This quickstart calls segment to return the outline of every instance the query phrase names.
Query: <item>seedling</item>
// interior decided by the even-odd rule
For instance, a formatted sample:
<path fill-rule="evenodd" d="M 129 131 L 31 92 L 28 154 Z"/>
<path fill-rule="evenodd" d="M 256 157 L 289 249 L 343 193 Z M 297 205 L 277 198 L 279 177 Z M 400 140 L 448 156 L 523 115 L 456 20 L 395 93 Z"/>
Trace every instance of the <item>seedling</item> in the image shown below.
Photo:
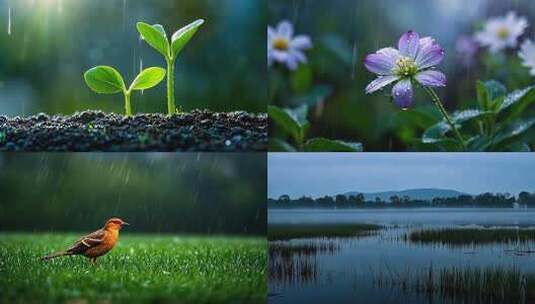
<path fill-rule="evenodd" d="M 163 68 L 155 67 L 148 68 L 140 72 L 134 80 L 128 89 L 127 89 L 122 76 L 116 69 L 108 66 L 98 66 L 89 70 L 84 74 L 84 78 L 88 86 L 95 92 L 101 94 L 115 94 L 121 92 L 124 94 L 125 100 L 125 112 L 127 116 L 132 116 L 132 110 L 130 98 L 133 91 L 138 90 L 145 90 L 154 87 L 160 83 L 165 77 L 166 72 Z"/>
<path fill-rule="evenodd" d="M 204 20 L 199 19 L 176 31 L 172 36 L 170 42 L 163 26 L 158 24 L 152 25 L 141 22 L 137 23 L 137 28 L 143 40 L 144 40 L 157 51 L 164 56 L 167 64 L 167 86 L 168 108 L 168 114 L 170 115 L 174 114 L 176 110 L 174 94 L 174 73 L 175 63 L 178 55 L 184 47 L 191 39 L 197 31 L 200 26 L 204 23 Z"/>

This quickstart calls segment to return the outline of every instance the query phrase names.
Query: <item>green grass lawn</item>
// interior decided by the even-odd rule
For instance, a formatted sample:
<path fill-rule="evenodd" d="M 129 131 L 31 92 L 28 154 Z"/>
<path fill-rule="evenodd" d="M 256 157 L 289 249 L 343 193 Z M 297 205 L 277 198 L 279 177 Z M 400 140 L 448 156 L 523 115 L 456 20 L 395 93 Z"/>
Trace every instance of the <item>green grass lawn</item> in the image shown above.
<path fill-rule="evenodd" d="M 98 266 L 92 266 L 86 258 L 80 256 L 59 258 L 46 262 L 39 260 L 40 256 L 66 248 L 80 236 L 76 234 L 25 234 L 5 233 L 0 235 L 0 302 L 8 303 L 144 303 L 265 303 L 267 290 L 267 242 L 261 238 L 204 237 L 159 235 L 133 235 L 123 234 L 118 244 L 109 254 L 98 259 Z"/>

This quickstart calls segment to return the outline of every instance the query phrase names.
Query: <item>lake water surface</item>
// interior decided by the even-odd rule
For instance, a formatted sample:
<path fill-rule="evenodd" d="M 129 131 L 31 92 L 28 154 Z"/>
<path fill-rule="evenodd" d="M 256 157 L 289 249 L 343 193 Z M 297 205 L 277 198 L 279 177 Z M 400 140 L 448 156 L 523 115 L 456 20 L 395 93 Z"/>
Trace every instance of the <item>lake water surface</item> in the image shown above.
<path fill-rule="evenodd" d="M 519 269 L 523 272 L 535 272 L 535 254 L 513 254 L 515 250 L 534 250 L 535 246 L 534 242 L 481 245 L 452 246 L 448 245 L 412 243 L 404 238 L 410 231 L 431 228 L 454 227 L 512 227 L 535 228 L 535 210 L 497 209 L 457 208 L 452 209 L 423 208 L 415 209 L 312 210 L 310 209 L 268 210 L 268 225 L 291 224 L 370 223 L 384 225 L 385 229 L 370 236 L 349 238 L 317 238 L 270 242 L 269 303 L 463 303 L 458 300 L 446 299 L 434 294 L 428 294 L 412 291 L 404 286 L 393 286 L 384 283 L 390 279 L 413 278 L 423 275 L 429 271 L 449 268 L 500 267 Z M 272 248 L 309 248 L 306 246 L 324 248 L 315 251 L 295 250 L 289 255 L 278 255 Z M 289 263 L 301 270 L 298 274 L 290 275 L 284 272 L 284 265 Z"/>

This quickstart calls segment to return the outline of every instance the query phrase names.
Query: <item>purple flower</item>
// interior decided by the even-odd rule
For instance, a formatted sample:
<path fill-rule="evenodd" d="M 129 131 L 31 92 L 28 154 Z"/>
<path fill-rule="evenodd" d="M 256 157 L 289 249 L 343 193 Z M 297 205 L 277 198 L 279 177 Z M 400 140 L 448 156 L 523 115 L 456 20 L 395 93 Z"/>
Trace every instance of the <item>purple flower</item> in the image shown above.
<path fill-rule="evenodd" d="M 400 38 L 398 46 L 399 50 L 391 47 L 384 48 L 379 50 L 374 54 L 370 54 L 364 59 L 364 64 L 369 71 L 379 75 L 377 79 L 370 83 L 366 88 L 366 93 L 370 94 L 379 90 L 390 84 L 394 84 L 392 91 L 392 96 L 396 104 L 402 108 L 408 108 L 412 103 L 414 93 L 412 85 L 416 82 L 423 86 L 434 87 L 444 87 L 446 84 L 446 76 L 441 72 L 433 69 L 435 65 L 439 64 L 443 59 L 445 55 L 444 50 L 433 38 L 429 37 L 420 38 L 419 34 L 413 31 L 409 31 Z"/>

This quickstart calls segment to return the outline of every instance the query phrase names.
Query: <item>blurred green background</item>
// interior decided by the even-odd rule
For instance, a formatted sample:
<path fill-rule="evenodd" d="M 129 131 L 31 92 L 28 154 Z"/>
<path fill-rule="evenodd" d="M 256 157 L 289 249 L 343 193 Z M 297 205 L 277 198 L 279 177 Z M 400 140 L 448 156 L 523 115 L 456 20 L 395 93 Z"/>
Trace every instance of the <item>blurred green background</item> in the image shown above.
<path fill-rule="evenodd" d="M 51 114 L 61 113 L 67 114 L 88 109 L 96 109 L 123 113 L 123 98 L 119 95 L 96 95 L 85 85 L 82 75 L 87 69 L 97 65 L 110 65 L 116 67 L 123 75 L 126 82 L 130 83 L 140 70 L 141 60 L 144 67 L 165 66 L 164 58 L 141 40 L 135 26 L 138 21 L 163 24 L 169 36 L 183 26 L 199 18 L 207 19 L 205 24 L 180 55 L 176 68 L 176 104 L 186 110 L 205 108 L 216 111 L 246 110 L 253 112 L 266 112 L 266 93 L 259 87 L 265 87 L 265 45 L 266 37 L 265 0 L 5 0 L 0 0 L 0 115 L 27 115 L 43 112 Z M 157 87 L 132 96 L 134 112 L 166 112 L 165 81 Z"/>
<path fill-rule="evenodd" d="M 504 83 L 510 91 L 535 83 L 527 68 L 522 67 L 515 50 L 510 50 L 503 55 L 490 56 L 483 50 L 470 65 L 456 51 L 457 40 L 464 35 L 473 35 L 489 17 L 502 16 L 511 10 L 528 19 L 530 26 L 522 39 L 533 38 L 535 19 L 535 0 L 382 0 L 368 1 L 338 0 L 325 1 L 305 0 L 270 0 L 268 7 L 268 24 L 275 27 L 280 20 L 288 20 L 295 25 L 295 33 L 309 35 L 315 47 L 307 53 L 309 65 L 302 65 L 294 73 L 277 64 L 269 70 L 269 102 L 280 107 L 295 108 L 306 103 L 310 106 L 309 119 L 311 126 L 308 137 L 323 137 L 351 142 L 363 142 L 365 151 L 404 151 L 413 149 L 429 121 L 414 111 L 402 111 L 390 102 L 390 89 L 368 96 L 364 92 L 365 86 L 377 76 L 366 70 L 362 63 L 365 56 L 383 47 L 395 46 L 403 33 L 411 29 L 425 36 L 433 36 L 446 49 L 446 59 L 437 67 L 448 76 L 448 86 L 437 90 L 449 111 L 469 108 L 476 105 L 475 80 L 480 79 L 495 79 Z M 439 120 L 440 115 L 422 90 L 417 90 L 414 108 Z"/>
<path fill-rule="evenodd" d="M 207 234 L 233 234 L 264 235 L 266 231 L 266 153 L 194 153 L 172 154 L 168 153 L 116 154 L 112 153 L 68 154 L 44 153 L 40 154 L 4 153 L 0 155 L 0 230 L 19 231 L 92 231 L 102 226 L 109 217 L 117 216 L 133 225 L 127 228 L 129 233 L 138 232 L 165 232 Z"/>

